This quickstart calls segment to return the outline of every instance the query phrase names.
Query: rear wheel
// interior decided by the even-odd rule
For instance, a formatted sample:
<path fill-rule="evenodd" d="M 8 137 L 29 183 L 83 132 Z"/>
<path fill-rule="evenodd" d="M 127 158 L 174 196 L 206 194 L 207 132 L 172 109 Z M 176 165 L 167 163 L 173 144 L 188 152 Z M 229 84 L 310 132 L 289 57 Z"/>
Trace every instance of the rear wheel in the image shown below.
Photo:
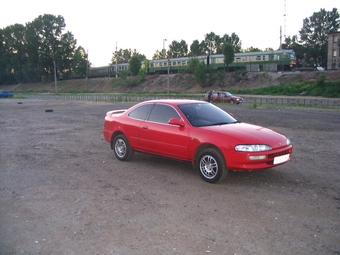
<path fill-rule="evenodd" d="M 130 160 L 133 156 L 134 154 L 134 150 L 131 148 L 127 139 L 123 134 L 122 134 L 115 136 L 113 143 L 113 148 L 115 155 L 119 160 L 124 161 Z"/>
<path fill-rule="evenodd" d="M 204 150 L 199 154 L 199 155 L 196 162 L 196 167 L 195 167 L 199 172 L 202 179 L 208 182 L 212 183 L 216 183 L 222 181 L 226 178 L 228 171 L 226 167 L 224 159 L 220 152 L 217 149 L 213 148 L 209 148 Z"/>

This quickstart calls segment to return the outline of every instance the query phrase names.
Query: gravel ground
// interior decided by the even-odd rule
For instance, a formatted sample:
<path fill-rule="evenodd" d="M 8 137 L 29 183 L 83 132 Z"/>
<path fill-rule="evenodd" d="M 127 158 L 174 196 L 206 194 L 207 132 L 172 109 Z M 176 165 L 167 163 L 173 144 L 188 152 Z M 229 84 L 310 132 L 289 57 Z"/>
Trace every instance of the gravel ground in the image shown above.
<path fill-rule="evenodd" d="M 7 99 L 0 102 L 0 254 L 78 254 L 191 254 L 195 255 L 204 254 L 340 254 L 340 176 L 339 172 L 340 154 L 340 112 L 334 109 L 272 108 L 260 107 L 253 109 L 245 105 L 218 105 L 239 120 L 265 126 L 283 133 L 291 139 L 295 146 L 292 161 L 281 166 L 263 171 L 243 172 L 230 172 L 226 181 L 220 184 L 210 184 L 203 181 L 187 162 L 182 162 L 145 154 L 136 153 L 132 161 L 123 163 L 117 160 L 102 136 L 103 117 L 108 110 L 127 108 L 132 103 L 96 103 L 58 100 L 52 101 Z"/>

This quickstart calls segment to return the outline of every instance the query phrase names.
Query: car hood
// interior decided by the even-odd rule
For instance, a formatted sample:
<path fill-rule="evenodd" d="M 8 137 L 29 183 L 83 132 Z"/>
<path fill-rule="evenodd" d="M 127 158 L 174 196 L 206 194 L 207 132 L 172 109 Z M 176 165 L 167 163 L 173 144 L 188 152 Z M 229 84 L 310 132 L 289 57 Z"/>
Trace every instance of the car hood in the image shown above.
<path fill-rule="evenodd" d="M 232 138 L 240 143 L 247 144 L 265 144 L 269 145 L 273 148 L 281 147 L 286 145 L 286 137 L 280 133 L 264 127 L 246 123 L 236 123 L 232 124 L 221 125 L 201 127 L 217 134 Z"/>

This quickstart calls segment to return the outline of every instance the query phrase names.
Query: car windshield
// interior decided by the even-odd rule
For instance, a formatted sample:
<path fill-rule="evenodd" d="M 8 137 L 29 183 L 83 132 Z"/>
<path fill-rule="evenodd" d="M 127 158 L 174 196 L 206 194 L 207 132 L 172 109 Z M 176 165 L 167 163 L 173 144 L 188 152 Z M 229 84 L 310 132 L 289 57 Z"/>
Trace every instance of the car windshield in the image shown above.
<path fill-rule="evenodd" d="M 189 104 L 182 104 L 178 105 L 179 110 L 180 109 L 192 126 L 199 127 L 203 126 L 222 125 L 234 123 L 239 122 L 227 113 L 218 107 L 212 104 L 208 103 L 191 103 Z"/>

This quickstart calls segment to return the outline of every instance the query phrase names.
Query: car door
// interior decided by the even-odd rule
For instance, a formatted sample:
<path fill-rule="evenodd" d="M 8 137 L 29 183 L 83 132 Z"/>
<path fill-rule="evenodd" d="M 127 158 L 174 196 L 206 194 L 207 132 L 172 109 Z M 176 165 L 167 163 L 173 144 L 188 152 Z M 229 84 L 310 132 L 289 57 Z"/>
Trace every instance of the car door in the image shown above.
<path fill-rule="evenodd" d="M 143 137 L 140 138 L 145 140 L 148 144 L 148 152 L 170 157 L 181 159 L 188 159 L 188 135 L 189 127 L 181 127 L 177 125 L 171 125 L 168 123 L 171 118 L 175 118 L 182 119 L 178 113 L 172 106 L 164 104 L 156 104 L 152 109 L 147 120 L 141 125 Z"/>
<path fill-rule="evenodd" d="M 142 128 L 143 124 L 147 118 L 154 104 L 150 103 L 151 104 L 145 104 L 138 107 L 132 110 L 128 115 L 127 119 L 125 120 L 124 131 L 125 135 L 127 136 L 130 143 L 130 145 L 133 149 L 138 150 L 145 151 L 150 146 L 147 142 L 144 137 L 145 136 L 144 131 Z"/>

